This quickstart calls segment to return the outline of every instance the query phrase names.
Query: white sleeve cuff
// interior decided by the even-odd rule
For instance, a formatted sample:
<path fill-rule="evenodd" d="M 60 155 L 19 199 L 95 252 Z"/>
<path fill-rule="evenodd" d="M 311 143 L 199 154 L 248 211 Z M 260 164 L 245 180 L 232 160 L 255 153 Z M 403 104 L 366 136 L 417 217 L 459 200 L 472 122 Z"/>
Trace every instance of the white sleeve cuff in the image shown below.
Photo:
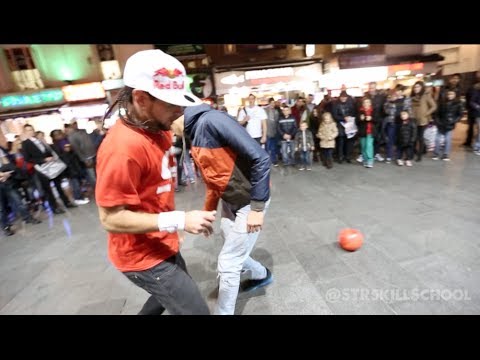
<path fill-rule="evenodd" d="M 185 226 L 185 211 L 172 211 L 170 212 L 163 212 L 158 215 L 158 227 L 160 231 L 166 231 L 170 233 L 173 233 L 179 230 L 184 230 Z"/>

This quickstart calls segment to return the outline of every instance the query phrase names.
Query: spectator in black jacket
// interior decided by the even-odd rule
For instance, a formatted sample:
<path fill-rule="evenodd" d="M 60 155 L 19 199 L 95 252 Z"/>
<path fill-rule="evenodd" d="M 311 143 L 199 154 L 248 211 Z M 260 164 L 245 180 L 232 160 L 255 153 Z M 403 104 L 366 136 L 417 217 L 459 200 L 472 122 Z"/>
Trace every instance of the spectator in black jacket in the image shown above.
<path fill-rule="evenodd" d="M 295 150 L 295 144 L 294 137 L 296 133 L 297 129 L 296 122 L 295 118 L 291 114 L 291 110 L 285 103 L 282 108 L 282 115 L 278 122 L 278 132 L 280 136 L 281 140 L 281 149 L 282 159 L 284 166 L 292 165 L 293 167 L 295 164 L 295 160 L 294 156 Z"/>
<path fill-rule="evenodd" d="M 480 102 L 478 99 L 480 88 L 480 70 L 475 73 L 475 81 L 471 88 L 467 91 L 466 98 L 466 106 L 468 114 L 468 122 L 467 139 L 463 145 L 467 147 L 471 147 L 473 137 L 474 127 L 476 119 L 480 117 L 480 113 L 479 108 L 476 107 Z M 480 155 L 480 138 L 475 145 L 474 151 L 478 155 Z M 474 95 L 477 99 L 472 102 Z M 478 132 L 480 135 L 480 130 Z"/>
<path fill-rule="evenodd" d="M 40 165 L 46 162 L 53 161 L 54 157 L 51 148 L 47 145 L 34 137 L 35 132 L 33 126 L 26 124 L 24 127 L 24 132 L 26 139 L 22 144 L 22 150 L 25 160 L 25 161 Z M 58 207 L 55 197 L 50 186 L 50 181 L 53 181 L 58 192 L 62 200 L 65 204 L 65 206 L 71 208 L 76 206 L 69 201 L 61 186 L 61 175 L 57 176 L 56 178 L 51 180 L 44 175 L 37 171 L 34 173 L 40 181 L 43 190 L 50 206 L 54 214 L 61 214 L 65 212 L 64 210 Z"/>
<path fill-rule="evenodd" d="M 438 130 L 435 141 L 435 147 L 433 160 L 440 160 L 440 141 L 443 136 L 445 137 L 445 142 L 443 155 L 441 158 L 446 161 L 450 161 L 449 154 L 451 149 L 452 133 L 455 127 L 455 124 L 462 118 L 462 105 L 458 99 L 456 91 L 453 89 L 447 91 L 446 97 L 445 101 L 441 102 L 438 111 L 438 115 L 435 122 Z"/>
<path fill-rule="evenodd" d="M 403 109 L 400 113 L 400 122 L 402 123 L 398 124 L 397 139 L 397 164 L 400 166 L 404 165 L 403 156 L 404 154 L 406 158 L 405 166 L 412 166 L 413 153 L 414 145 L 416 140 L 417 134 L 417 127 L 414 120 L 411 119 L 408 111 Z"/>
<path fill-rule="evenodd" d="M 338 136 L 336 140 L 337 157 L 338 163 L 342 163 L 345 158 L 347 163 L 351 163 L 354 141 L 354 135 L 346 134 L 345 129 L 345 125 L 355 119 L 357 114 L 355 100 L 344 91 L 340 93 L 339 99 L 333 104 L 333 111 L 332 115 L 337 124 L 338 130 Z"/>
<path fill-rule="evenodd" d="M 83 205 L 89 203 L 89 199 L 84 197 L 81 190 L 81 182 L 83 178 L 83 167 L 81 161 L 76 153 L 72 149 L 71 144 L 66 143 L 60 157 L 65 163 L 67 166 L 67 168 L 62 175 L 66 176 L 70 181 L 73 192 L 74 202 L 77 205 Z"/>

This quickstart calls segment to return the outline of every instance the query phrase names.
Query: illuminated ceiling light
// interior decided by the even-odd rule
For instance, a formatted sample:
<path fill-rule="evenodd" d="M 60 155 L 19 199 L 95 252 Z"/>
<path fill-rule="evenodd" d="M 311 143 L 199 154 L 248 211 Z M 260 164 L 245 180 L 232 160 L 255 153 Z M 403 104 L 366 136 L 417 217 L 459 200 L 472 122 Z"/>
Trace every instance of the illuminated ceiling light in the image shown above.
<path fill-rule="evenodd" d="M 307 44 L 305 48 L 306 56 L 308 57 L 312 57 L 315 53 L 315 45 L 313 44 Z"/>
<path fill-rule="evenodd" d="M 398 76 L 407 76 L 411 74 L 411 70 L 400 70 L 402 71 L 397 71 L 395 74 Z"/>

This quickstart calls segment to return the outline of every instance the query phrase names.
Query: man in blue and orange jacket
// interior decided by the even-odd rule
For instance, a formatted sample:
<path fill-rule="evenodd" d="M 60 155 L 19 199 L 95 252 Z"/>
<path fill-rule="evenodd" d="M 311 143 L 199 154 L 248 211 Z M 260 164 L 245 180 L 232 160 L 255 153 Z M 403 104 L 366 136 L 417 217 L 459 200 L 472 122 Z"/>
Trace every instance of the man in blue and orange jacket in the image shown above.
<path fill-rule="evenodd" d="M 270 203 L 270 172 L 271 162 L 267 153 L 246 131 L 236 120 L 227 113 L 212 109 L 209 105 L 204 104 L 187 108 L 184 113 L 185 133 L 192 140 L 191 154 L 200 170 L 207 188 L 204 210 L 215 210 L 222 198 L 222 214 L 221 227 L 225 241 L 218 258 L 219 292 L 214 314 L 223 315 L 233 315 L 240 284 L 240 275 L 248 271 L 249 279 L 242 286 L 242 291 L 250 291 L 269 284 L 274 280 L 270 270 L 249 256 L 263 227 L 264 215 Z"/>

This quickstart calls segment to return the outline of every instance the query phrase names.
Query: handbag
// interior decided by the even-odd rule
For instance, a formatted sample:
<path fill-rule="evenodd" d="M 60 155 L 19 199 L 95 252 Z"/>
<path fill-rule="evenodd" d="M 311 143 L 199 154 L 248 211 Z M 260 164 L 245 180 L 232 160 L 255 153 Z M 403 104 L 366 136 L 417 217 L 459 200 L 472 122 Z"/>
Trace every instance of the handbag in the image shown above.
<path fill-rule="evenodd" d="M 60 175 L 67 167 L 67 166 L 61 159 L 57 158 L 55 160 L 41 164 L 41 165 L 37 164 L 34 166 L 35 170 L 39 172 L 51 180 L 54 179 Z"/>
<path fill-rule="evenodd" d="M 68 166 L 60 159 L 58 155 L 49 145 L 45 144 L 45 146 L 49 149 L 53 156 L 53 160 L 49 162 L 46 162 L 42 164 L 35 164 L 34 169 L 51 180 L 52 180 L 59 176 Z"/>
<path fill-rule="evenodd" d="M 59 175 L 67 168 L 67 164 L 63 162 L 55 151 L 49 145 L 45 143 L 44 146 L 50 151 L 53 156 L 53 160 L 42 164 L 35 164 L 34 169 L 51 180 L 55 179 Z M 44 152 L 43 150 L 39 148 L 40 151 Z M 38 147 L 38 145 L 34 143 L 34 145 Z"/>

